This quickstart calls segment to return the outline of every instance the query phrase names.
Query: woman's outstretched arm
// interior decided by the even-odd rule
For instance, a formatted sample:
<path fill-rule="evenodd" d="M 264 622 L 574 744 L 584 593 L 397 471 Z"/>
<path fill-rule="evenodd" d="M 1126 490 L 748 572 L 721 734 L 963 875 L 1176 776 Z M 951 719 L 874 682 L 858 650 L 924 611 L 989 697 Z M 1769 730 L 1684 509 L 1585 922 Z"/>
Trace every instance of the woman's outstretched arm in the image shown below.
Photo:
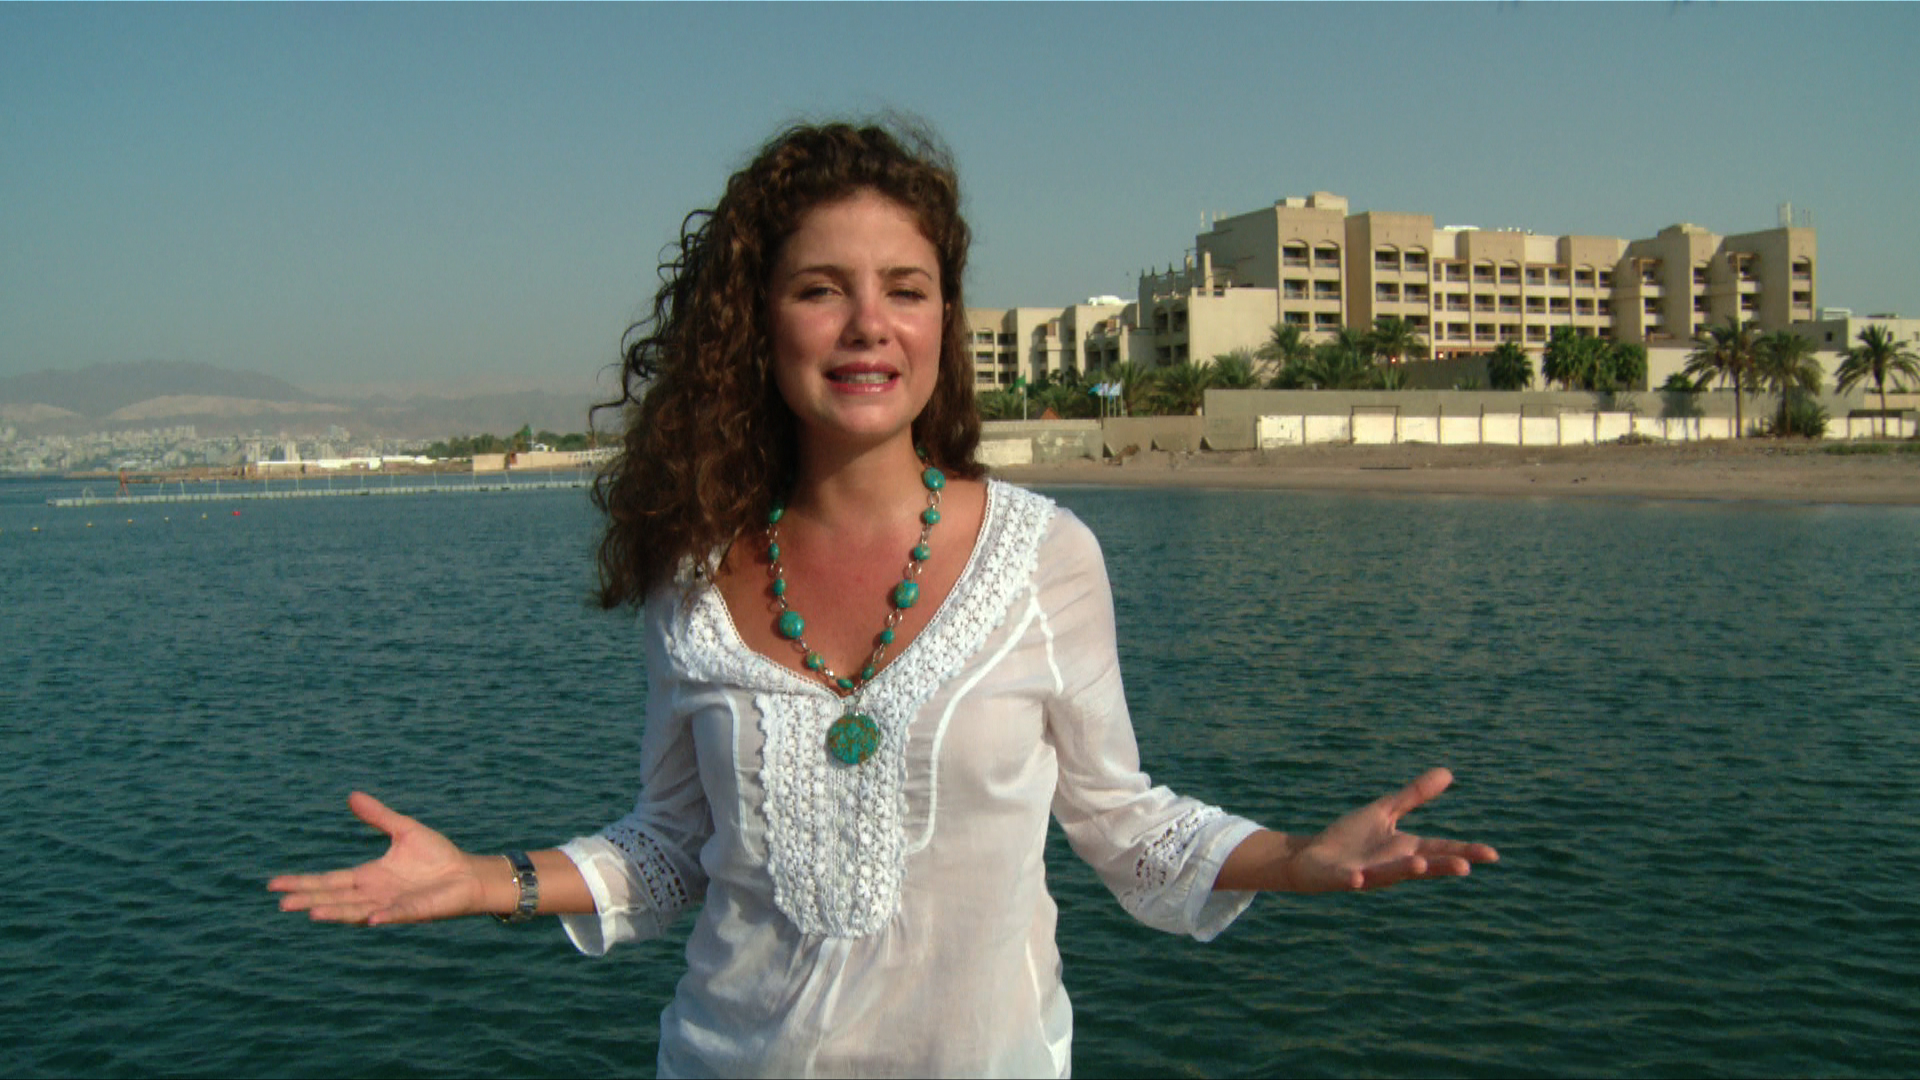
<path fill-rule="evenodd" d="M 500 855 L 472 855 L 461 850 L 440 833 L 389 808 L 368 794 L 354 791 L 348 805 L 357 818 L 390 837 L 388 851 L 379 858 L 352 868 L 311 875 L 281 875 L 268 881 L 268 889 L 281 894 L 281 911 L 306 911 L 312 920 L 365 925 L 422 922 L 482 914 L 512 914 L 520 901 L 512 866 Z M 540 914 L 588 914 L 596 910 L 589 888 L 570 858 L 552 849 L 529 853 L 537 872 Z"/>
<path fill-rule="evenodd" d="M 1318 835 L 1293 835 L 1263 830 L 1248 837 L 1228 856 L 1215 881 L 1216 891 L 1280 891 L 1306 893 L 1380 888 L 1415 879 L 1467 875 L 1473 864 L 1497 862 L 1497 851 L 1485 844 L 1416 836 L 1398 831 L 1398 819 L 1444 792 L 1454 778 L 1445 768 L 1429 770 L 1405 788 L 1343 816 Z"/>

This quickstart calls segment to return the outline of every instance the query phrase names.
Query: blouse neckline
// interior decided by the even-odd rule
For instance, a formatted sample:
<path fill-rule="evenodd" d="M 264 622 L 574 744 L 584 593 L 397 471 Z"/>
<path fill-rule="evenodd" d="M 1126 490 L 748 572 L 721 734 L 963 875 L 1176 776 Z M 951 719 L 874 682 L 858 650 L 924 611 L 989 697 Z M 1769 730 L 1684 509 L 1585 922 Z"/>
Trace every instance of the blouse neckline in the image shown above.
<path fill-rule="evenodd" d="M 886 679 L 922 651 L 922 642 L 932 636 L 945 623 L 967 589 L 981 562 L 981 554 L 1005 499 L 1002 482 L 989 478 L 986 482 L 985 504 L 979 526 L 972 539 L 967 561 L 933 616 L 923 628 L 888 660 L 862 687 L 862 691 Z M 696 603 L 713 605 L 715 618 L 724 629 L 723 639 L 726 647 L 749 659 L 749 664 L 757 668 L 776 671 L 793 686 L 780 689 L 798 689 L 836 701 L 852 701 L 859 693 L 843 697 L 819 681 L 807 677 L 746 643 L 719 588 L 709 583 Z"/>

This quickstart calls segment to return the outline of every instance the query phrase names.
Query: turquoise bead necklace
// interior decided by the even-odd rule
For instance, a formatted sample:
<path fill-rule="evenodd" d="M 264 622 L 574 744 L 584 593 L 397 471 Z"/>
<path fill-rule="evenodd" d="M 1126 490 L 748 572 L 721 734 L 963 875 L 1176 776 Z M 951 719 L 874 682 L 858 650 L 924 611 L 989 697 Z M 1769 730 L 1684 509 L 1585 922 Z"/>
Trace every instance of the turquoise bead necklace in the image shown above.
<path fill-rule="evenodd" d="M 896 629 L 906 611 L 917 603 L 919 596 L 918 578 L 931 553 L 929 542 L 934 525 L 940 521 L 940 496 L 947 480 L 939 469 L 925 463 L 925 452 L 920 452 L 923 466 L 921 480 L 928 494 L 927 506 L 920 514 L 921 529 L 900 582 L 895 585 L 890 594 L 891 607 L 876 640 L 875 648 L 859 671 L 840 676 L 804 640 L 805 620 L 786 600 L 787 586 L 778 539 L 778 525 L 784 514 L 784 503 L 776 502 L 767 514 L 766 536 L 773 603 L 778 615 L 778 632 L 802 653 L 804 667 L 821 678 L 832 691 L 850 703 L 846 713 L 828 728 L 826 749 L 833 758 L 850 767 L 867 761 L 879 748 L 881 732 L 877 722 L 851 702 L 875 675 L 896 637 Z"/>

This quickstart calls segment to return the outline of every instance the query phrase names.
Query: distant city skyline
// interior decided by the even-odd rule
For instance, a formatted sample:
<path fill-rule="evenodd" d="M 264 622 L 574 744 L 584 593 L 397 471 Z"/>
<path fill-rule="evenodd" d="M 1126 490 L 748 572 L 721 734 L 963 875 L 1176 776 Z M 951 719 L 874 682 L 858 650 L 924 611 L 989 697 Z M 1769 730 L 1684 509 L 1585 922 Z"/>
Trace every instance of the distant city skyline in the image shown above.
<path fill-rule="evenodd" d="M 927 119 L 955 149 L 976 239 L 966 300 L 979 307 L 1060 306 L 1105 293 L 1131 297 L 1139 271 L 1180 260 L 1211 213 L 1236 214 L 1317 190 L 1342 192 L 1356 209 L 1432 213 L 1436 224 L 1641 237 L 1685 221 L 1728 235 L 1772 227 L 1782 202 L 1810 212 L 1820 243 L 1819 304 L 1920 316 L 1920 208 L 1916 208 L 1919 7 L 1911 4 L 807 5 L 700 6 L 0 6 L 0 376 L 123 360 L 187 360 L 267 373 L 315 389 L 444 387 L 590 389 L 654 290 L 658 251 L 765 137 L 790 120 L 904 109 Z"/>

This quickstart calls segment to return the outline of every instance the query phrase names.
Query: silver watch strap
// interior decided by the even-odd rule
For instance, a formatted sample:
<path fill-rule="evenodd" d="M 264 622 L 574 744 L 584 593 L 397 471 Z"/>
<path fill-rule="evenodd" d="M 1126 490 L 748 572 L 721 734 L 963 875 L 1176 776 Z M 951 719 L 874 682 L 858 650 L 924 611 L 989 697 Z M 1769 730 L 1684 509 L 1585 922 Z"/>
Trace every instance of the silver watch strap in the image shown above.
<path fill-rule="evenodd" d="M 501 922 L 511 924 L 523 923 L 531 920 L 538 908 L 539 898 L 538 878 L 533 862 L 524 851 L 508 851 L 503 856 L 511 865 L 518 894 L 515 910 L 510 914 L 496 916 Z"/>

